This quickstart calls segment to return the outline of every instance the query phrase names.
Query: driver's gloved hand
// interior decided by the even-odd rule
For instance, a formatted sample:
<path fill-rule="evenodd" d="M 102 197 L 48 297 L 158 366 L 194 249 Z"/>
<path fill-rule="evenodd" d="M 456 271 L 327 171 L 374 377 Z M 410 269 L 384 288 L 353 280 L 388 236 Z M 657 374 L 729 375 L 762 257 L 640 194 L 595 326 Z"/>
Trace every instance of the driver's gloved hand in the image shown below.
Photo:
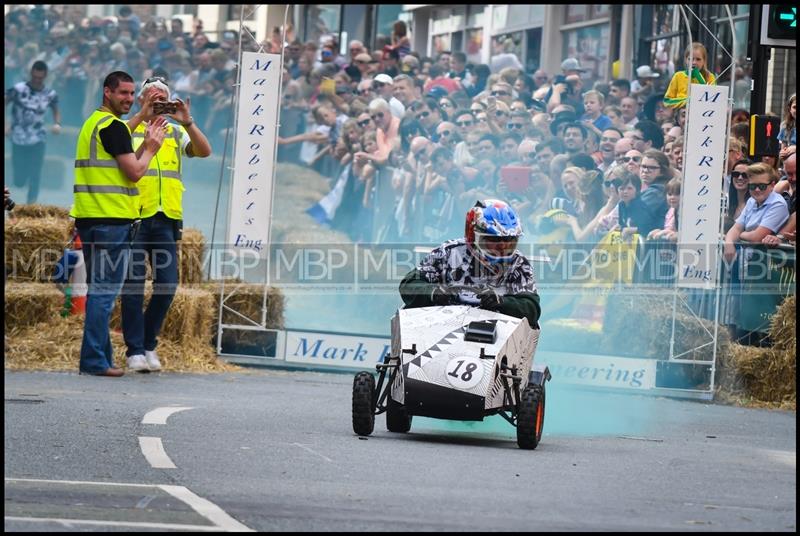
<path fill-rule="evenodd" d="M 493 310 L 498 308 L 502 302 L 502 296 L 497 293 L 493 288 L 487 288 L 480 291 L 477 296 L 480 301 L 480 306 L 481 308 Z"/>
<path fill-rule="evenodd" d="M 436 305 L 450 305 L 452 302 L 453 292 L 447 286 L 443 285 L 438 285 L 432 290 L 431 294 L 431 298 L 432 302 Z"/>

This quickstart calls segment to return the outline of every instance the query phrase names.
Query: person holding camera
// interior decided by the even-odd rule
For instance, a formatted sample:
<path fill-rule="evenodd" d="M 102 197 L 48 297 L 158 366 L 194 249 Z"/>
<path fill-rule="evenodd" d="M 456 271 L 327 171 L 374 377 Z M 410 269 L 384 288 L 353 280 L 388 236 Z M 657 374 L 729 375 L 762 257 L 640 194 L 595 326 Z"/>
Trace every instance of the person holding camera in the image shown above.
<path fill-rule="evenodd" d="M 169 101 L 170 91 L 165 78 L 151 77 L 143 82 L 138 98 L 142 108 L 127 122 L 132 134 L 134 148 L 138 148 L 144 141 L 147 126 L 155 121 L 164 121 L 169 117 L 181 126 L 165 123 L 165 141 L 152 160 L 145 175 L 138 183 L 141 224 L 132 244 L 130 268 L 123 287 L 122 304 L 122 324 L 128 368 L 140 372 L 160 370 L 161 365 L 156 352 L 157 338 L 177 289 L 178 281 L 177 243 L 181 238 L 182 229 L 183 157 L 208 157 L 211 153 L 211 146 L 207 138 L 195 123 L 190 112 L 190 100 Z M 153 293 L 147 308 L 143 312 L 144 290 L 148 257 L 152 268 L 153 280 Z"/>
<path fill-rule="evenodd" d="M 74 201 L 70 212 L 81 240 L 89 287 L 88 291 L 79 369 L 82 374 L 116 377 L 124 375 L 124 371 L 114 366 L 109 324 L 114 304 L 125 280 L 132 240 L 135 234 L 140 211 L 138 183 L 148 170 L 153 159 L 164 141 L 166 121 L 162 118 L 150 123 L 145 130 L 140 149 L 134 152 L 129 128 L 120 118 L 129 112 L 134 100 L 135 86 L 133 78 L 126 72 L 116 71 L 107 75 L 103 83 L 103 104 L 89 116 L 81 128 L 77 142 L 75 164 Z"/>
<path fill-rule="evenodd" d="M 567 58 L 561 65 L 563 74 L 555 77 L 554 82 L 549 94 L 546 98 L 548 112 L 550 112 L 558 106 L 564 104 L 572 106 L 579 118 L 585 113 L 582 94 L 583 84 L 581 73 L 587 72 L 580 65 L 577 59 L 573 58 Z"/>

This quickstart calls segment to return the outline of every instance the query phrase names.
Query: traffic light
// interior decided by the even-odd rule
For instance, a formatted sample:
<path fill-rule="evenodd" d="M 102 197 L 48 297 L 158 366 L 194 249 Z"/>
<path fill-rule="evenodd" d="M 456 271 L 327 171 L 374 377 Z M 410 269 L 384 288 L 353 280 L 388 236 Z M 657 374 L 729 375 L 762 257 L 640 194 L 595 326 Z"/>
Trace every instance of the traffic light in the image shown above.
<path fill-rule="evenodd" d="M 767 28 L 767 34 L 769 38 L 778 39 L 796 40 L 797 22 L 797 10 L 796 6 L 788 5 L 769 5 L 769 18 Z"/>
<path fill-rule="evenodd" d="M 753 114 L 750 119 L 750 137 L 749 152 L 750 156 L 778 156 L 780 151 L 780 144 L 777 138 L 780 130 L 780 118 L 773 116 L 761 116 Z"/>

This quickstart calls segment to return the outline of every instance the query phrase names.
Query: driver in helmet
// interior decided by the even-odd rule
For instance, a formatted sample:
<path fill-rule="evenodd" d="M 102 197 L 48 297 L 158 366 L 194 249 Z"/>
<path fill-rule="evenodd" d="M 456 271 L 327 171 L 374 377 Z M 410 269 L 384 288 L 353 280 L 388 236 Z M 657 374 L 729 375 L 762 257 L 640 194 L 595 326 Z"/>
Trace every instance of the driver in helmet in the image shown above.
<path fill-rule="evenodd" d="M 420 262 L 419 266 L 407 274 L 399 285 L 401 296 L 407 308 L 479 302 L 481 308 L 498 312 L 519 318 L 527 318 L 530 326 L 537 329 L 541 311 L 532 268 L 527 258 L 515 249 L 522 232 L 521 222 L 513 208 L 504 201 L 488 199 L 477 202 L 466 214 L 465 238 L 450 240 L 433 250 Z M 476 294 L 469 293 L 458 287 L 476 287 L 482 289 Z"/>

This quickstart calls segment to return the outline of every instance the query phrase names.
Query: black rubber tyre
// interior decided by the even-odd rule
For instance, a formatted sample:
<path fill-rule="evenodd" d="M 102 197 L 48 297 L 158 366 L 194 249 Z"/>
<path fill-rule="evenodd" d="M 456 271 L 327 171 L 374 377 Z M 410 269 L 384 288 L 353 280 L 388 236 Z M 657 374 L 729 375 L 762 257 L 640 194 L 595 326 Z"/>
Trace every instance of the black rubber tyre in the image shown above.
<path fill-rule="evenodd" d="M 545 391 L 544 386 L 529 384 L 522 393 L 517 416 L 517 436 L 518 446 L 522 449 L 526 449 L 531 450 L 536 448 L 541 439 L 544 420 L 545 398 Z"/>
<path fill-rule="evenodd" d="M 353 429 L 356 434 L 362 436 L 368 436 L 373 432 L 374 428 L 375 419 L 373 402 L 376 384 L 374 376 L 368 372 L 360 372 L 354 377 L 352 404 L 352 417 Z"/>
<path fill-rule="evenodd" d="M 388 431 L 398 433 L 405 433 L 410 430 L 413 416 L 409 415 L 406 410 L 405 406 L 395 401 L 388 395 L 387 400 L 386 423 Z"/>

